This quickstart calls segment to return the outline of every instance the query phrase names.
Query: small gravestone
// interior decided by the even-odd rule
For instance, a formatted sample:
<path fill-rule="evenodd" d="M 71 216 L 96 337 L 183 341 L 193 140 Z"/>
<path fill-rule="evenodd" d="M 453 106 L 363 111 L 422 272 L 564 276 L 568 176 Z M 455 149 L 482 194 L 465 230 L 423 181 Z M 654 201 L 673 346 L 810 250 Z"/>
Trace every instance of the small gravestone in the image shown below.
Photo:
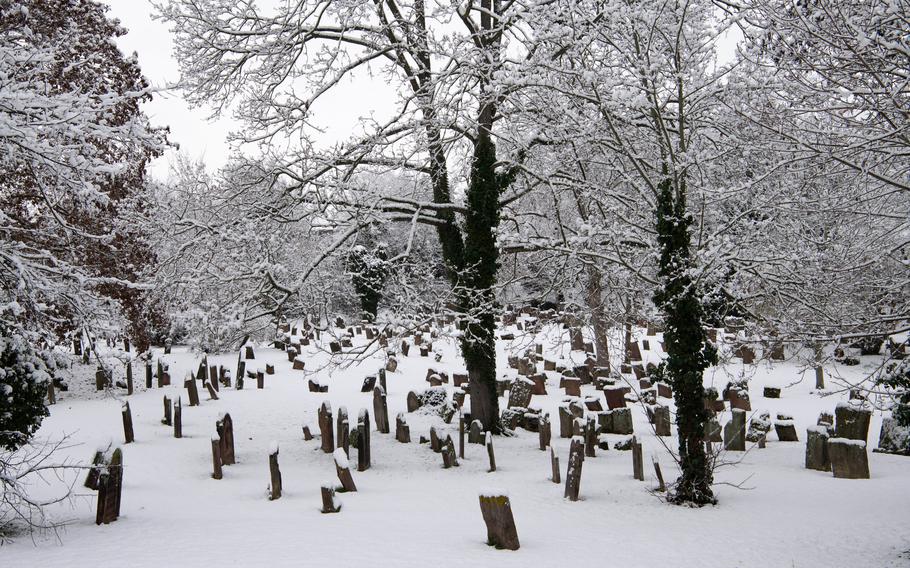
<path fill-rule="evenodd" d="M 549 413 L 544 413 L 540 418 L 538 430 L 539 438 L 539 450 L 544 451 L 550 446 L 551 438 L 551 425 L 549 417 Z"/>
<path fill-rule="evenodd" d="M 248 345 L 244 347 L 244 359 L 246 360 L 250 360 L 255 359 L 255 356 L 254 351 L 252 346 Z"/>
<path fill-rule="evenodd" d="M 769 387 L 767 386 L 763 388 L 763 394 L 764 398 L 779 399 L 781 393 L 781 389 L 776 387 Z"/>
<path fill-rule="evenodd" d="M 333 453 L 334 449 L 334 441 L 333 422 L 332 409 L 329 401 L 325 400 L 321 405 L 317 413 L 317 420 L 320 431 L 321 443 L 321 448 L 324 453 Z"/>
<path fill-rule="evenodd" d="M 551 481 L 557 484 L 561 483 L 561 476 L 558 457 L 553 447 L 550 446 L 546 449 L 549 453 L 551 464 Z"/>
<path fill-rule="evenodd" d="M 642 447 L 641 443 L 637 441 L 636 437 L 632 436 L 630 443 L 630 447 L 633 460 L 633 478 L 639 481 L 644 481 L 644 475 Z"/>
<path fill-rule="evenodd" d="M 163 397 L 164 414 L 161 423 L 168 426 L 172 426 L 172 417 L 171 400 L 166 396 Z"/>
<path fill-rule="evenodd" d="M 304 424 L 302 427 L 303 436 L 305 441 L 313 440 L 313 436 L 309 424 Z"/>
<path fill-rule="evenodd" d="M 446 441 L 441 446 L 440 452 L 442 456 L 444 469 L 459 465 L 457 460 L 455 447 L 451 436 L 447 436 Z M 431 434 L 435 436 L 435 431 L 431 429 Z"/>
<path fill-rule="evenodd" d="M 827 428 L 823 426 L 810 426 L 807 430 L 807 435 L 805 465 L 806 468 L 820 471 L 831 471 L 831 463 L 829 458 L 827 445 L 829 438 L 829 433 Z"/>
<path fill-rule="evenodd" d="M 870 409 L 842 402 L 838 404 L 835 410 L 835 436 L 838 438 L 867 441 L 869 426 L 871 418 L 871 411 Z"/>
<path fill-rule="evenodd" d="M 566 396 L 581 397 L 581 386 L 582 382 L 581 379 L 572 377 L 564 377 L 561 381 L 562 385 L 565 390 Z"/>
<path fill-rule="evenodd" d="M 509 499 L 509 497 L 499 492 L 484 492 L 479 497 L 481 511 L 487 530 L 487 544 L 498 549 L 518 550 L 520 546 Z"/>
<path fill-rule="evenodd" d="M 345 406 L 340 406 L 337 412 L 335 433 L 336 437 L 336 448 L 341 448 L 344 452 L 346 456 L 349 456 L 349 436 L 350 432 L 348 414 Z"/>
<path fill-rule="evenodd" d="M 520 377 L 513 381 L 511 385 L 507 407 L 512 408 L 527 408 L 531 400 L 534 383 L 526 378 Z"/>
<path fill-rule="evenodd" d="M 372 375 L 364 378 L 363 383 L 361 389 L 361 393 L 367 393 L 372 391 L 376 383 L 377 377 Z"/>
<path fill-rule="evenodd" d="M 174 402 L 173 407 L 173 427 L 174 437 L 178 439 L 182 437 L 182 403 L 179 396 L 178 399 Z"/>
<path fill-rule="evenodd" d="M 745 451 L 745 430 L 746 412 L 741 409 L 733 409 L 731 419 L 724 427 L 724 447 L 729 451 Z"/>
<path fill-rule="evenodd" d="M 734 388 L 730 388 L 727 392 L 727 397 L 730 402 L 731 409 L 740 409 L 746 411 L 751 411 L 751 404 L 748 391 L 744 389 Z"/>
<path fill-rule="evenodd" d="M 342 491 L 347 492 L 356 492 L 357 490 L 351 472 L 348 458 L 342 448 L 337 448 L 333 454 L 336 470 L 338 478 L 341 483 Z"/>
<path fill-rule="evenodd" d="M 200 405 L 197 385 L 195 380 L 191 375 L 185 380 L 184 385 L 188 392 L 189 404 L 191 407 L 196 406 Z"/>
<path fill-rule="evenodd" d="M 219 400 L 218 394 L 214 388 L 214 384 L 210 381 L 206 381 L 205 386 L 209 395 L 210 400 Z"/>
<path fill-rule="evenodd" d="M 470 425 L 469 430 L 468 439 L 468 443 L 477 444 L 483 444 L 484 440 L 483 426 L 480 420 L 473 420 Z"/>
<path fill-rule="evenodd" d="M 216 423 L 216 430 L 221 440 L 221 450 L 222 462 L 227 465 L 232 465 L 236 463 L 235 452 L 233 426 L 231 415 L 226 412 Z"/>
<path fill-rule="evenodd" d="M 571 442 L 567 469 L 565 490 L 564 497 L 570 499 L 570 501 L 577 501 L 579 497 L 580 481 L 584 456 L 584 442 L 581 437 L 573 437 Z"/>
<path fill-rule="evenodd" d="M 282 480 L 278 462 L 278 458 L 279 450 L 277 442 L 273 441 L 270 446 L 269 455 L 270 486 L 269 491 L 269 500 L 276 500 L 280 498 L 282 494 Z"/>
<path fill-rule="evenodd" d="M 335 498 L 335 488 L 329 484 L 323 484 L 321 488 L 322 504 L 323 504 L 321 512 L 325 514 L 332 513 L 338 513 L 341 509 L 341 505 L 336 503 Z"/>
<path fill-rule="evenodd" d="M 357 428 L 358 436 L 357 444 L 358 452 L 358 471 L 365 471 L 371 467 L 370 421 L 369 414 L 366 409 L 361 409 L 358 418 L 358 424 Z"/>
<path fill-rule="evenodd" d="M 119 518 L 122 489 L 123 467 L 121 450 L 117 448 L 111 455 L 110 463 L 101 465 L 96 485 L 98 492 L 98 497 L 96 513 L 96 524 L 106 524 L 115 521 Z"/>
<path fill-rule="evenodd" d="M 407 398 L 407 412 L 414 412 L 420 408 L 421 404 L 420 400 L 417 395 L 414 391 L 409 391 Z"/>
<path fill-rule="evenodd" d="M 775 431 L 780 442 L 799 442 L 795 425 L 791 416 L 782 414 L 778 414 L 774 424 Z"/>
<path fill-rule="evenodd" d="M 125 438 L 125 443 L 132 443 L 134 440 L 134 434 L 132 418 L 130 407 L 128 402 L 124 402 L 122 405 L 122 419 Z"/>
<path fill-rule="evenodd" d="M 586 420 L 583 432 L 583 436 L 585 445 L 585 457 L 596 457 L 596 449 L 598 444 L 597 425 L 595 417 L 593 415 L 589 415 Z"/>
<path fill-rule="evenodd" d="M 212 478 L 218 480 L 223 479 L 221 449 L 221 440 L 217 435 L 213 435 L 211 439 L 212 459 L 213 471 Z"/>
<path fill-rule="evenodd" d="M 663 406 L 656 406 L 653 411 L 655 432 L 656 436 L 671 436 L 671 426 L 670 411 L 669 407 Z"/>
<path fill-rule="evenodd" d="M 496 464 L 494 452 L 493 445 L 492 433 L 488 432 L 487 431 L 485 443 L 488 454 L 489 462 L 489 468 L 488 472 L 496 472 Z"/>
<path fill-rule="evenodd" d="M 388 416 L 388 408 L 386 395 L 382 388 L 377 386 L 373 390 L 373 402 L 376 425 L 378 432 L 386 434 L 390 432 L 390 426 Z"/>
<path fill-rule="evenodd" d="M 619 408 L 610 411 L 612 418 L 612 433 L 626 435 L 631 435 L 634 430 L 632 418 L 632 413 L 630 408 Z"/>
<path fill-rule="evenodd" d="M 846 479 L 868 479 L 870 475 L 865 441 L 845 438 L 830 438 L 827 444 L 828 454 L 831 464 L 831 469 L 834 477 Z"/>
<path fill-rule="evenodd" d="M 341 343 L 337 341 L 331 341 L 329 345 L 331 354 L 336 354 L 341 353 L 342 349 Z"/>
<path fill-rule="evenodd" d="M 712 417 L 705 422 L 704 429 L 704 439 L 709 442 L 716 443 L 722 442 L 722 428 L 717 418 Z"/>
<path fill-rule="evenodd" d="M 608 409 L 612 410 L 626 407 L 625 394 L 625 389 L 620 386 L 608 386 L 603 390 L 607 404 Z"/>
<path fill-rule="evenodd" d="M 396 440 L 401 443 L 411 443 L 409 425 L 407 424 L 403 413 L 399 413 L 396 418 Z"/>
<path fill-rule="evenodd" d="M 323 393 L 328 392 L 328 385 L 324 385 L 317 379 L 309 379 L 308 386 L 309 392 Z"/>
<path fill-rule="evenodd" d="M 573 425 L 574 417 L 567 405 L 560 405 L 558 408 L 560 423 L 560 438 L 571 438 L 573 434 Z"/>

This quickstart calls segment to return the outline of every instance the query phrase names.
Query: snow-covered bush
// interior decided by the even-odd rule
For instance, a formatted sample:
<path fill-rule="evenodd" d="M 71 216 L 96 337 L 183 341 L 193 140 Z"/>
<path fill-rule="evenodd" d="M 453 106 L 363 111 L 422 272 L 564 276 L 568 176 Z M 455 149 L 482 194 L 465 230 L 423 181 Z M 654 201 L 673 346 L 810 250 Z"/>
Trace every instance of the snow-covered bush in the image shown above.
<path fill-rule="evenodd" d="M 47 392 L 47 383 L 50 377 L 42 354 L 34 349 L 20 336 L 2 333 L 0 337 L 0 447 L 13 452 L 27 442 L 38 428 L 42 420 L 48 413 L 44 403 L 44 398 Z"/>

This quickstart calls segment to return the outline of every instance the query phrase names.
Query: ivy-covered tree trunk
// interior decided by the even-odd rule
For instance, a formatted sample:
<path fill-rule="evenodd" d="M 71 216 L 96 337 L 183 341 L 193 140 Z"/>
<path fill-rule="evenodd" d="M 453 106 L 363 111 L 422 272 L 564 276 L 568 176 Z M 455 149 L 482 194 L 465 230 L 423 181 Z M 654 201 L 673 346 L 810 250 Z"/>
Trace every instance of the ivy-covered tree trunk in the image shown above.
<path fill-rule="evenodd" d="M 663 310 L 665 318 L 664 344 L 667 354 L 666 371 L 673 388 L 677 412 L 676 420 L 679 440 L 679 459 L 682 473 L 670 498 L 672 502 L 702 505 L 715 502 L 712 490 L 713 474 L 703 442 L 705 424 L 708 419 L 704 404 L 703 371 L 717 355 L 706 339 L 706 334 L 702 326 L 703 310 L 691 272 L 693 267 L 690 249 L 690 230 L 691 218 L 686 211 L 686 189 L 685 176 L 674 181 L 665 170 L 665 177 L 658 187 L 656 225 L 661 256 L 659 274 L 661 283 L 654 296 L 655 304 Z"/>
<path fill-rule="evenodd" d="M 466 285 L 461 293 L 463 309 L 469 319 L 461 342 L 471 387 L 471 417 L 482 422 L 486 430 L 497 433 L 501 431 L 496 384 L 494 285 L 498 268 L 498 251 L 494 232 L 499 222 L 499 205 L 500 183 L 495 171 L 496 151 L 491 134 L 495 105 L 491 102 L 481 103 L 479 115 L 479 128 L 474 150 L 469 188 L 467 192 L 467 210 L 464 229 L 464 268 L 463 280 Z"/>

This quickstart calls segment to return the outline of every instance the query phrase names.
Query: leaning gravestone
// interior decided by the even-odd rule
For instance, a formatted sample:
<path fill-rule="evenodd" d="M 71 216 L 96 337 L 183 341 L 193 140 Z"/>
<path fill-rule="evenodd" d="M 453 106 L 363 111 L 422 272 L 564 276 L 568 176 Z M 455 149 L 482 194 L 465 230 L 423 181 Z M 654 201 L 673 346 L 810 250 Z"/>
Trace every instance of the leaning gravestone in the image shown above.
<path fill-rule="evenodd" d="M 508 496 L 498 491 L 486 491 L 479 496 L 480 507 L 487 530 L 487 544 L 500 549 L 517 550 L 520 546 Z"/>

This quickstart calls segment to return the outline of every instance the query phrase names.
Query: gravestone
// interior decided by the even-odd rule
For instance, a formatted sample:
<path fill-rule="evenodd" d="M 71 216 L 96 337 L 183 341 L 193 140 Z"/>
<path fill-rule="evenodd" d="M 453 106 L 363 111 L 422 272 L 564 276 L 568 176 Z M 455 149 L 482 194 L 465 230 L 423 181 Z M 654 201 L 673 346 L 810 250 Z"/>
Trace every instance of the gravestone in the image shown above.
<path fill-rule="evenodd" d="M 843 438 L 855 440 L 867 441 L 869 426 L 871 418 L 871 409 L 866 408 L 842 402 L 837 405 L 835 409 L 835 436 L 838 438 Z"/>
<path fill-rule="evenodd" d="M 233 425 L 231 415 L 226 412 L 216 423 L 216 430 L 221 441 L 221 452 L 222 462 L 226 465 L 232 465 L 236 463 L 235 454 Z"/>
<path fill-rule="evenodd" d="M 403 413 L 399 413 L 396 418 L 396 440 L 401 443 L 411 443 L 409 425 L 407 424 Z"/>
<path fill-rule="evenodd" d="M 218 480 L 223 479 L 221 448 L 221 439 L 216 435 L 211 436 L 212 462 L 213 469 L 212 478 Z"/>
<path fill-rule="evenodd" d="M 570 446 L 564 497 L 572 501 L 577 501 L 579 497 L 580 481 L 584 456 L 584 443 L 581 437 L 573 437 Z"/>
<path fill-rule="evenodd" d="M 733 409 L 731 419 L 724 427 L 724 447 L 729 451 L 745 451 L 745 430 L 746 412 L 741 409 Z"/>
<path fill-rule="evenodd" d="M 547 448 L 550 456 L 551 466 L 551 481 L 556 484 L 561 484 L 561 476 L 558 457 L 553 447 L 551 446 Z"/>
<path fill-rule="evenodd" d="M 358 451 L 358 471 L 365 471 L 371 467 L 370 421 L 369 414 L 367 409 L 361 409 L 358 418 L 358 441 L 357 445 Z"/>
<path fill-rule="evenodd" d="M 132 418 L 129 402 L 124 402 L 122 405 L 122 419 L 125 439 L 125 443 L 132 443 L 134 440 L 134 434 Z"/>
<path fill-rule="evenodd" d="M 810 426 L 807 430 L 807 435 L 805 465 L 806 468 L 820 471 L 831 471 L 831 463 L 829 458 L 827 445 L 829 438 L 828 430 L 825 426 Z"/>
<path fill-rule="evenodd" d="M 487 530 L 487 544 L 498 549 L 518 550 L 520 546 L 512 512 L 509 497 L 496 492 L 485 492 L 479 496 L 480 507 Z"/>
<path fill-rule="evenodd" d="M 866 450 L 866 442 L 862 440 L 843 438 L 830 438 L 827 443 L 828 455 L 830 460 L 832 473 L 835 478 L 852 479 L 866 479 L 870 477 L 868 457 Z"/>
<path fill-rule="evenodd" d="M 321 405 L 317 413 L 317 420 L 320 431 L 321 441 L 321 448 L 324 453 L 333 453 L 334 449 L 334 441 L 333 422 L 332 409 L 329 401 L 325 400 Z"/>
<path fill-rule="evenodd" d="M 280 498 L 282 493 L 282 481 L 278 461 L 278 455 L 279 451 L 277 442 L 272 441 L 269 454 L 270 486 L 269 500 L 276 500 Z"/>
<path fill-rule="evenodd" d="M 356 492 L 357 490 L 351 472 L 348 457 L 345 453 L 342 448 L 337 448 L 333 453 L 334 461 L 338 478 L 341 483 L 341 489 L 345 492 Z"/>

